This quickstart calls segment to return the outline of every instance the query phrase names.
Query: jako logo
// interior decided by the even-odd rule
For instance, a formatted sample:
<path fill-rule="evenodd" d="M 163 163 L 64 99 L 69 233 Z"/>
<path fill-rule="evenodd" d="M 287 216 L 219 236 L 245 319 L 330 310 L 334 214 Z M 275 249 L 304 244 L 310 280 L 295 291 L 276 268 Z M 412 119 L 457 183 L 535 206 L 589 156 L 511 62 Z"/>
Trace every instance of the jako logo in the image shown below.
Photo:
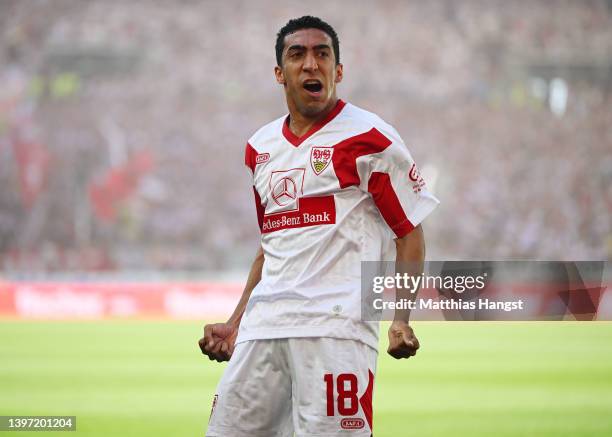
<path fill-rule="evenodd" d="M 256 157 L 256 164 L 261 164 L 267 162 L 270 158 L 270 154 L 268 153 L 264 153 L 262 154 L 258 154 Z"/>
<path fill-rule="evenodd" d="M 363 419 L 359 418 L 346 418 L 341 420 L 341 428 L 344 429 L 360 429 L 364 427 L 365 423 Z"/>

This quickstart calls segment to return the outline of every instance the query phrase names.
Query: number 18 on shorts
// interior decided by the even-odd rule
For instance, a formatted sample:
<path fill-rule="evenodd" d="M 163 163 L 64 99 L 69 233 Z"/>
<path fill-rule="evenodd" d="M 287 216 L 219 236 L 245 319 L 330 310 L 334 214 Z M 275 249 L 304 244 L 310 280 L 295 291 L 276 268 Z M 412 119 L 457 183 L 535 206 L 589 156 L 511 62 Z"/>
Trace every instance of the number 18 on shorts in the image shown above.
<path fill-rule="evenodd" d="M 295 338 L 248 341 L 238 344 L 218 386 L 207 432 L 208 437 L 296 437 L 359 436 L 370 436 L 372 432 L 372 400 L 377 351 L 359 341 L 322 337 L 316 338 Z"/>

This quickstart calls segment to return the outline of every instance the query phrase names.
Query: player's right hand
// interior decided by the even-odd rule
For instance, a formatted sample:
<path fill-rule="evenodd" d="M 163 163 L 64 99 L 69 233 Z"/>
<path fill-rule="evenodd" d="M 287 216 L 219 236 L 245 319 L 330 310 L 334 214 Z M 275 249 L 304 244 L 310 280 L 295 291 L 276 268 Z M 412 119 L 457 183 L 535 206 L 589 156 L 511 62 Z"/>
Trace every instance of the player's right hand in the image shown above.
<path fill-rule="evenodd" d="M 217 323 L 205 325 L 203 337 L 198 342 L 199 346 L 203 354 L 208 356 L 210 360 L 215 360 L 218 362 L 228 361 L 232 355 L 238 331 L 238 326 L 232 323 Z"/>

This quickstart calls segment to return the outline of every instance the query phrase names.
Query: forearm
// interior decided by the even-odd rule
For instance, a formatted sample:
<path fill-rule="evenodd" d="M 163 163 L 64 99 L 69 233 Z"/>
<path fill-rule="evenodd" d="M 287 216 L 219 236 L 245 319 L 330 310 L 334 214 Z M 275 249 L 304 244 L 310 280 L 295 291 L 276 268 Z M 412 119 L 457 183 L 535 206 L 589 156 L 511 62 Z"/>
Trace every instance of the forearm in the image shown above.
<path fill-rule="evenodd" d="M 425 247 L 423 231 L 420 225 L 419 225 L 404 237 L 395 240 L 396 246 L 396 274 L 412 276 L 419 276 L 423 273 L 423 269 L 425 256 Z M 415 301 L 418 293 L 418 289 L 414 290 L 405 288 L 397 288 L 396 293 L 396 302 L 400 302 L 402 298 L 411 301 Z M 410 308 L 395 309 L 394 321 L 401 321 L 408 323 L 410 315 Z"/>
<path fill-rule="evenodd" d="M 227 323 L 238 325 L 246 308 L 250 296 L 252 291 L 261 279 L 264 257 L 263 249 L 260 247 L 252 264 L 246 284 L 241 297 L 233 313 L 228 320 Z"/>

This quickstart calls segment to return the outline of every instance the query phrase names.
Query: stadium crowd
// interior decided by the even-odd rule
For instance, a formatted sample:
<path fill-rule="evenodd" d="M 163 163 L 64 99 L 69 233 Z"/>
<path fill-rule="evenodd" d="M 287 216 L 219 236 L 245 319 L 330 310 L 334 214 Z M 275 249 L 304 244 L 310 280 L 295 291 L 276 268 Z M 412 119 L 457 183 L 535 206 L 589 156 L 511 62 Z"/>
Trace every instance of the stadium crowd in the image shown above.
<path fill-rule="evenodd" d="M 306 9 L 298 2 L 123 2 L 63 0 L 28 2 L 9 0 L 0 5 L 0 272 L 164 270 L 218 271 L 245 268 L 256 248 L 258 235 L 252 193 L 243 163 L 244 144 L 255 129 L 286 112 L 282 93 L 273 77 L 275 32 L 291 17 L 309 13 L 323 17 L 338 29 L 346 80 L 339 86 L 340 97 L 379 114 L 397 127 L 442 204 L 425 226 L 429 259 L 536 259 L 565 260 L 610 259 L 612 247 L 612 1 L 509 2 L 449 1 L 419 2 L 310 2 Z"/>

